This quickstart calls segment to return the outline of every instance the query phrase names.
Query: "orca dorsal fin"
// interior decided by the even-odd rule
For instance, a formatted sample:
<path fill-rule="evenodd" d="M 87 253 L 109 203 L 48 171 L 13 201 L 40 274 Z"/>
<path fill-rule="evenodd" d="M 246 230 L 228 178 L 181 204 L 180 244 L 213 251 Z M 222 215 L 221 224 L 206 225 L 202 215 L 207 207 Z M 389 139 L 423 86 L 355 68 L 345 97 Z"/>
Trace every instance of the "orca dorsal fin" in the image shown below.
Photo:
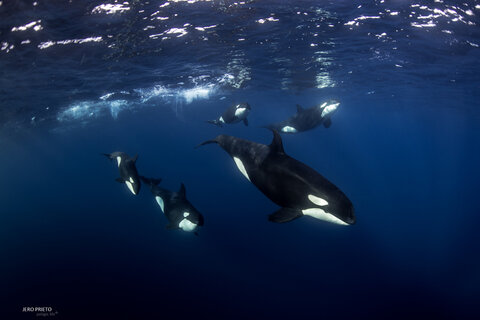
<path fill-rule="evenodd" d="M 132 159 L 132 160 L 135 164 L 138 158 L 138 154 L 136 154 Z"/>
<path fill-rule="evenodd" d="M 178 193 L 178 194 L 185 198 L 186 196 L 186 191 L 185 186 L 182 182 L 179 190 Z"/>
<path fill-rule="evenodd" d="M 282 139 L 280 135 L 276 130 L 272 130 L 273 135 L 273 139 L 269 147 L 270 147 L 271 152 L 280 153 L 285 153 L 283 146 L 283 144 Z"/>
<path fill-rule="evenodd" d="M 301 105 L 297 104 L 296 106 L 297 110 L 297 113 L 302 113 L 300 112 L 304 111 L 304 109 Z"/>

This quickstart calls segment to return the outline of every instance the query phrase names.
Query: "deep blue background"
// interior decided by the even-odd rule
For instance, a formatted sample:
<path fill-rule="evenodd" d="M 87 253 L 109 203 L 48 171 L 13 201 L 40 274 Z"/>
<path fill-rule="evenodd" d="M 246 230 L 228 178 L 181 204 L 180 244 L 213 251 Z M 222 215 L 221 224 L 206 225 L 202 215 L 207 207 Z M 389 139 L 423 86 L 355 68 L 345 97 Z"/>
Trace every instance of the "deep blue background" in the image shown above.
<path fill-rule="evenodd" d="M 292 318 L 296 317 L 359 318 L 394 318 L 427 317 L 441 319 L 476 316 L 480 281 L 477 226 L 480 220 L 477 196 L 480 173 L 480 135 L 479 118 L 447 108 L 434 109 L 436 100 L 421 108 L 410 108 L 407 103 L 417 97 L 404 95 L 401 99 L 384 99 L 370 95 L 344 99 L 330 129 L 320 128 L 309 132 L 284 137 L 285 152 L 316 169 L 340 187 L 352 200 L 356 208 L 357 225 L 345 227 L 329 224 L 306 217 L 286 224 L 270 224 L 265 217 L 277 208 L 243 177 L 225 152 L 212 144 L 195 150 L 197 144 L 222 132 L 265 143 L 270 143 L 271 133 L 259 127 L 265 119 L 283 116 L 273 113 L 272 101 L 286 114 L 294 112 L 295 101 L 308 106 L 318 97 L 280 95 L 276 93 L 245 91 L 240 95 L 252 105 L 249 128 L 240 124 L 223 129 L 192 119 L 178 120 L 168 108 L 148 110 L 133 115 L 124 112 L 116 121 L 107 119 L 62 133 L 42 133 L 4 144 L 0 166 L 0 201 L 2 208 L 0 227 L 2 264 L 3 311 L 18 317 L 22 306 L 53 306 L 63 318 L 162 318 L 196 316 L 210 316 L 226 318 Z M 137 165 L 141 174 L 163 178 L 162 186 L 176 190 L 184 181 L 189 199 L 204 215 L 206 222 L 198 237 L 184 232 L 165 230 L 166 221 L 145 185 L 137 197 L 115 181 L 118 169 L 99 153 L 116 150 L 139 154 Z M 192 103 L 186 114 L 209 116 L 224 108 L 227 101 Z"/>
<path fill-rule="evenodd" d="M 480 28 L 478 1 L 346 1 L 288 0 L 187 2 L 131 1 L 127 10 L 113 14 L 93 12 L 103 1 L 5 1 L 0 1 L 0 319 L 37 318 L 34 314 L 21 312 L 23 307 L 48 306 L 59 312 L 55 319 L 183 319 L 187 318 L 254 319 L 480 319 L 479 191 L 480 171 Z M 354 202 L 357 224 L 344 227 L 305 217 L 282 225 L 267 222 L 267 215 L 279 209 L 244 178 L 228 155 L 215 144 L 196 149 L 196 145 L 221 133 L 270 144 L 272 134 L 260 126 L 292 116 L 297 102 L 307 108 L 332 98 L 342 102 L 329 127 L 284 137 L 285 152 L 312 167 L 335 184 Z M 167 222 L 145 185 L 137 197 L 115 181 L 119 170 L 101 154 L 116 151 L 139 154 L 138 169 L 145 176 L 163 178 L 161 186 L 175 191 L 184 182 L 189 200 L 204 214 L 205 222 L 199 236 L 165 228 Z M 232 103 L 245 101 L 252 105 L 249 128 L 240 124 L 219 128 L 203 122 L 217 117 Z M 12 31 L 35 21 L 41 30 Z M 192 89 L 209 94 L 188 96 Z M 184 27 L 186 34 L 167 33 Z M 102 41 L 80 42 L 93 37 Z"/>

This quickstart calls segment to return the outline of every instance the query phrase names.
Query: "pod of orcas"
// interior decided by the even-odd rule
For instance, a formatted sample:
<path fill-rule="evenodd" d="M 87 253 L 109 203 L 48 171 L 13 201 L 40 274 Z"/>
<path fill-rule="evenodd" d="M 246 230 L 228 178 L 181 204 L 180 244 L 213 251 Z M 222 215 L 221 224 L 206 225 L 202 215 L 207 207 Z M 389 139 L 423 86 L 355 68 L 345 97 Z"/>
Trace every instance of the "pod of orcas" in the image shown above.
<path fill-rule="evenodd" d="M 197 236 L 196 227 L 203 226 L 204 222 L 203 215 L 186 199 L 186 189 L 183 182 L 178 192 L 173 192 L 158 186 L 162 179 L 147 178 L 139 175 L 136 166 L 136 162 L 138 155 L 132 158 L 123 152 L 113 152 L 112 154 L 103 154 L 111 160 L 116 160 L 120 176 L 116 181 L 125 184 L 130 192 L 137 196 L 141 186 L 141 181 L 150 186 L 150 189 L 157 203 L 169 222 L 166 229 L 180 229 L 187 232 L 194 232 Z"/>
<path fill-rule="evenodd" d="M 329 128 L 331 124 L 331 117 L 337 109 L 339 102 L 331 100 L 305 110 L 297 104 L 297 113 L 293 116 L 286 120 L 266 126 L 273 134 L 273 141 L 267 145 L 223 134 L 201 143 L 197 147 L 209 144 L 217 144 L 230 155 L 240 172 L 269 199 L 281 208 L 267 217 L 269 221 L 280 223 L 288 222 L 303 216 L 308 216 L 336 224 L 343 225 L 351 225 L 355 223 L 354 205 L 341 190 L 315 170 L 303 163 L 287 155 L 284 150 L 282 139 L 279 133 L 295 133 L 310 130 L 322 124 L 325 128 Z M 176 193 L 159 186 L 161 179 L 149 178 L 139 175 L 136 166 L 138 155 L 132 158 L 122 151 L 103 155 L 112 160 L 116 160 L 120 176 L 116 181 L 125 184 L 129 191 L 135 195 L 139 193 L 141 186 L 141 181 L 150 187 L 151 192 L 160 208 L 169 222 L 167 229 L 178 229 L 198 235 L 196 230 L 205 223 L 203 216 L 186 198 L 186 189 L 183 182 Z M 217 119 L 206 121 L 221 127 L 225 124 L 231 124 L 241 122 L 248 126 L 247 117 L 251 109 L 249 103 L 239 103 L 231 106 Z"/>
<path fill-rule="evenodd" d="M 325 128 L 329 128 L 332 124 L 331 117 L 335 112 L 340 104 L 337 100 L 330 100 L 309 108 L 305 109 L 301 106 L 297 104 L 297 112 L 289 118 L 283 121 L 263 126 L 265 128 L 272 129 L 282 133 L 295 133 L 302 132 L 313 129 L 322 124 Z M 212 120 L 207 120 L 207 122 L 221 127 L 226 124 L 232 124 L 244 121 L 245 126 L 248 126 L 248 120 L 247 118 L 251 110 L 250 104 L 244 102 L 234 104 L 225 110 L 219 118 Z"/>

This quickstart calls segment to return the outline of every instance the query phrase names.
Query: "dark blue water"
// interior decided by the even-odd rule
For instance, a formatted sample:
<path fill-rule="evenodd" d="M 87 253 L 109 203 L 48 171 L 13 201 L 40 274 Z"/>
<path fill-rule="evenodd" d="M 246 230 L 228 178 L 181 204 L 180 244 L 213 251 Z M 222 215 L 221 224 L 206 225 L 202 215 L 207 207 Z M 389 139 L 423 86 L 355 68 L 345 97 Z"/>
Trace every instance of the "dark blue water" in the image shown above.
<path fill-rule="evenodd" d="M 174 318 L 265 319 L 474 319 L 479 317 L 480 277 L 480 206 L 478 200 L 480 173 L 480 40 L 479 1 L 366 2 L 336 1 L 137 1 L 127 2 L 9 1 L 0 1 L 0 310 L 0 319 L 34 319 L 45 314 L 23 310 L 27 307 L 51 307 L 55 319 L 167 319 Z M 297 103 L 307 108 L 332 98 L 342 102 L 329 127 L 282 137 L 286 153 L 314 168 L 340 188 L 353 201 L 357 220 L 355 226 L 340 226 L 306 217 L 284 224 L 268 223 L 267 215 L 279 209 L 240 174 L 231 158 L 216 145 L 195 146 L 222 133 L 268 144 L 272 133 L 259 127 L 293 115 Z M 178 230 L 165 230 L 168 223 L 145 184 L 138 196 L 133 196 L 126 187 L 115 182 L 119 170 L 100 154 L 117 150 L 139 155 L 137 167 L 142 175 L 162 178 L 162 187 L 177 191 L 183 181 L 188 198 L 206 218 L 198 236 Z M 232 103 L 246 101 L 252 106 L 248 127 L 238 123 L 221 129 L 203 122 L 216 117 Z"/>

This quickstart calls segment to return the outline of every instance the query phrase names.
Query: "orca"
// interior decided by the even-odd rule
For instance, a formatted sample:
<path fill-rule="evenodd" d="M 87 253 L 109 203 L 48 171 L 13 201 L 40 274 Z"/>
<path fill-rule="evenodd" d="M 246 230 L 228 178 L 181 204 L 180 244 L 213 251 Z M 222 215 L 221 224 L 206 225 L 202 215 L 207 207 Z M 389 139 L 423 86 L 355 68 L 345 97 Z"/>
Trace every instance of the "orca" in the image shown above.
<path fill-rule="evenodd" d="M 197 227 L 205 225 L 203 215 L 186 199 L 186 190 L 183 182 L 178 192 L 174 192 L 160 187 L 158 185 L 161 181 L 161 179 L 148 178 L 141 176 L 142 181 L 146 184 L 150 186 L 153 195 L 157 203 L 169 222 L 166 229 L 180 229 L 187 232 L 193 232 L 197 235 L 199 234 L 195 231 Z"/>
<path fill-rule="evenodd" d="M 120 183 L 125 183 L 128 189 L 135 195 L 139 193 L 141 185 L 139 176 L 136 167 L 136 163 L 138 155 L 132 158 L 123 152 L 115 152 L 108 154 L 103 154 L 107 157 L 112 160 L 116 160 L 120 175 L 121 176 L 115 180 Z"/>
<path fill-rule="evenodd" d="M 275 130 L 281 133 L 296 133 L 310 130 L 322 124 L 325 128 L 329 128 L 331 125 L 331 117 L 338 107 L 340 103 L 335 100 L 330 100 L 311 108 L 305 109 L 301 106 L 297 104 L 297 113 L 288 119 L 283 121 L 265 126 L 267 128 Z"/>
<path fill-rule="evenodd" d="M 355 223 L 354 207 L 352 203 L 340 189 L 316 171 L 305 164 L 291 157 L 285 153 L 281 137 L 277 131 L 273 130 L 273 140 L 270 145 L 262 144 L 226 135 L 220 135 L 213 139 L 203 142 L 199 146 L 216 143 L 231 156 L 241 173 L 267 197 L 282 208 L 267 217 L 270 221 L 280 223 L 287 222 L 306 215 L 322 220 L 342 225 L 350 225 Z"/>
<path fill-rule="evenodd" d="M 247 103 L 237 103 L 239 104 L 234 104 L 224 111 L 224 112 L 218 119 L 212 120 L 207 120 L 208 123 L 214 124 L 221 127 L 225 124 L 232 124 L 237 123 L 243 121 L 246 127 L 248 125 L 248 121 L 247 117 L 251 109 L 250 105 Z"/>

